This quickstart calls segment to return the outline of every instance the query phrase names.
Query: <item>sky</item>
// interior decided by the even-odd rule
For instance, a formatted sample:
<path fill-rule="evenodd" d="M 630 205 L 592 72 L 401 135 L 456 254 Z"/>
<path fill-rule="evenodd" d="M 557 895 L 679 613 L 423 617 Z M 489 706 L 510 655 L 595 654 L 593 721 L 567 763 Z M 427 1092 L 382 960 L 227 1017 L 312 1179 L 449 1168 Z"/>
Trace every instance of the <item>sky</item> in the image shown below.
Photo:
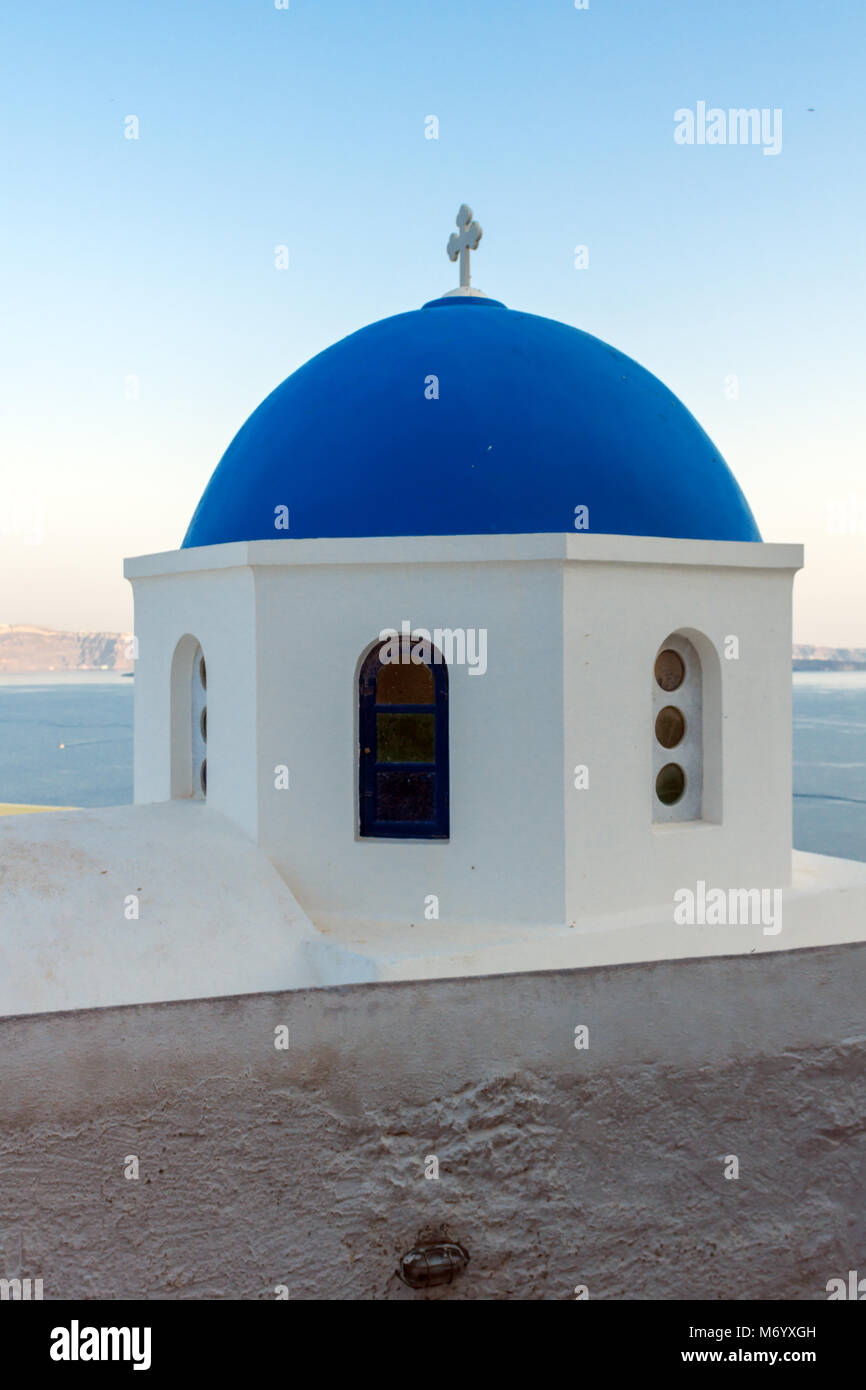
<path fill-rule="evenodd" d="M 484 230 L 472 282 L 513 308 L 558 318 L 611 342 L 660 377 L 692 410 L 728 461 L 750 501 L 765 540 L 805 542 L 807 567 L 795 581 L 795 641 L 866 647 L 866 477 L 864 473 L 864 70 L 866 9 L 861 0 L 728 0 L 607 0 L 443 1 L 377 0 L 150 0 L 142 6 L 83 0 L 82 5 L 6 6 L 0 27 L 3 214 L 0 227 L 0 621 L 71 629 L 130 630 L 133 606 L 122 557 L 178 548 L 201 492 L 231 438 L 257 404 L 302 361 L 368 322 L 415 307 L 458 283 L 444 249 L 460 202 L 468 202 Z M 757 143 L 678 142 L 697 107 L 767 111 L 767 137 Z M 278 269 L 276 247 L 288 247 L 288 269 Z"/>

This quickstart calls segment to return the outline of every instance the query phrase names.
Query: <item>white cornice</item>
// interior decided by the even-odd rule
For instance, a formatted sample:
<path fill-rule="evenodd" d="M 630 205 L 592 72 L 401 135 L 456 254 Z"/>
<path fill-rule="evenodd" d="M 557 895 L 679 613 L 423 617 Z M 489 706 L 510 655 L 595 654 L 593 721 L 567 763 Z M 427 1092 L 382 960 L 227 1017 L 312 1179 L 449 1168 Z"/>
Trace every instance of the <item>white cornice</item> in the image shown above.
<path fill-rule="evenodd" d="M 803 547 L 798 544 L 777 544 L 592 534 L 540 533 L 534 534 L 256 540 L 193 548 L 129 558 L 124 563 L 125 578 L 136 579 L 245 567 L 416 564 L 569 562 L 696 566 L 706 568 L 778 569 L 794 572 L 803 566 Z"/>

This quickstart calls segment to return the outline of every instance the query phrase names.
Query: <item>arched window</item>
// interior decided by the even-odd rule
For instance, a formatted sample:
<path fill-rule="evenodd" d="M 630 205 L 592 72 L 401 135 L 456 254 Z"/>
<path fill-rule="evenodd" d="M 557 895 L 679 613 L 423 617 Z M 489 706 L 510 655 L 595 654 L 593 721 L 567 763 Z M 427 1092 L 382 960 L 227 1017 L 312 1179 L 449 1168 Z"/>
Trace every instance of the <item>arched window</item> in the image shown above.
<path fill-rule="evenodd" d="M 173 657 L 171 677 L 171 710 L 172 740 L 171 781 L 173 798 L 205 799 L 207 787 L 207 675 L 205 660 L 201 646 L 193 636 L 186 634 L 178 643 Z"/>
<path fill-rule="evenodd" d="M 697 820 L 702 818 L 704 785 L 703 750 L 703 680 L 701 662 L 697 649 L 682 633 L 674 633 L 663 642 L 656 655 L 653 676 L 653 819 L 660 822 Z"/>
<path fill-rule="evenodd" d="M 440 652 L 425 640 L 392 638 L 376 645 L 362 664 L 359 679 L 359 825 L 360 836 L 443 839 L 449 836 L 448 771 L 448 670 Z"/>

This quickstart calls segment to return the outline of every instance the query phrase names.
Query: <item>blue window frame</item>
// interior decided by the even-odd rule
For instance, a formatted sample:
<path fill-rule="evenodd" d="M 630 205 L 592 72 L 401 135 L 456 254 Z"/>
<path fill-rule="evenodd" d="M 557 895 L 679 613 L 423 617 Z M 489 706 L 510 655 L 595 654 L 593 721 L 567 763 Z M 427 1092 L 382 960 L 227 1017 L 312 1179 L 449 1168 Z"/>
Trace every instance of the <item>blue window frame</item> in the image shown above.
<path fill-rule="evenodd" d="M 448 740 L 448 672 L 441 654 L 426 641 L 393 639 L 378 644 L 364 661 L 359 678 L 359 824 L 361 837 L 447 839 L 449 833 Z"/>

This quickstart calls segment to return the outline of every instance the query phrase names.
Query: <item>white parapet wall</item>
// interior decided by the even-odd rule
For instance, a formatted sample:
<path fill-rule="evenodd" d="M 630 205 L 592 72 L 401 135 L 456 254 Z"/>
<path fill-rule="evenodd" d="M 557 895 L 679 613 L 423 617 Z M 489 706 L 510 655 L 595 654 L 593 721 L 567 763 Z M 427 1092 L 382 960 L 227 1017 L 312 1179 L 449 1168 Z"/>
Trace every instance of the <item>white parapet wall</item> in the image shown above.
<path fill-rule="evenodd" d="M 581 1284 L 592 1301 L 642 1299 L 826 1299 L 828 1281 L 865 1266 L 866 1194 L 862 1156 L 866 1069 L 862 1000 L 866 946 L 484 978 L 363 985 L 0 1020 L 0 1273 L 44 1279 L 44 1299 L 275 1299 L 282 1284 L 292 1300 L 472 1299 L 573 1301 Z M 400 1260 L 424 1235 L 460 1241 L 471 1259 L 455 1284 L 413 1292 L 396 1276 Z M 127 1154 L 140 1159 L 139 1181 L 128 1181 Z"/>

